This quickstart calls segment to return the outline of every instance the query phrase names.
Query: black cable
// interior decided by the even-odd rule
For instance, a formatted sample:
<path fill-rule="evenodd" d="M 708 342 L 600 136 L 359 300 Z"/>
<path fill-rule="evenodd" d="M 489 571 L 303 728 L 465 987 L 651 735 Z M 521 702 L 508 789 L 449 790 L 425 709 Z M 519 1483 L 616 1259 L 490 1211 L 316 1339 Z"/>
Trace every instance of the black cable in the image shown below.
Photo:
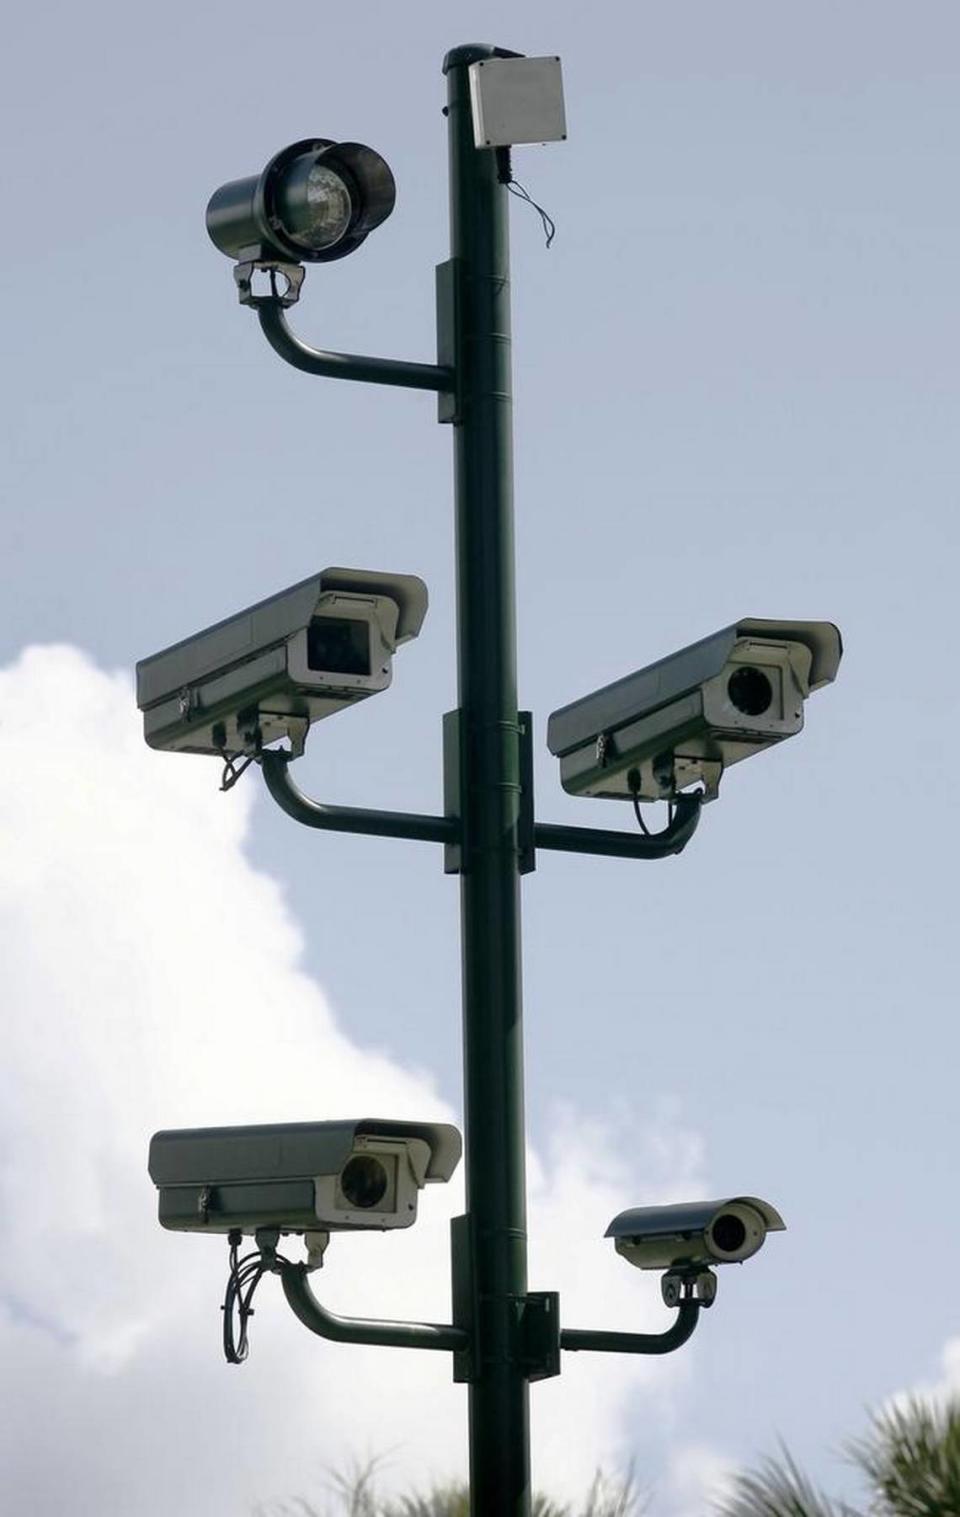
<path fill-rule="evenodd" d="M 531 205 L 540 216 L 545 234 L 545 247 L 549 249 L 556 234 L 556 225 L 549 213 L 535 201 L 523 185 L 512 178 L 507 184 L 508 191 Z"/>
<path fill-rule="evenodd" d="M 639 788 L 640 784 L 639 775 L 636 771 L 631 771 L 626 778 L 631 790 L 631 797 L 637 822 L 643 834 L 648 837 L 662 835 L 652 833 L 646 822 L 641 810 Z M 675 796 L 668 800 L 668 819 L 667 832 L 673 827 L 677 816 L 677 801 Z M 704 791 L 686 793 L 702 801 Z"/>
<path fill-rule="evenodd" d="M 532 197 L 523 185 L 516 180 L 513 174 L 511 152 L 509 146 L 495 149 L 498 175 L 498 181 L 505 186 L 510 193 L 530 204 L 541 217 L 546 239 L 545 248 L 549 249 L 556 234 L 556 225 L 552 218 Z"/>
<path fill-rule="evenodd" d="M 238 1251 L 241 1234 L 230 1233 L 230 1270 L 222 1309 L 223 1317 L 223 1348 L 228 1363 L 239 1364 L 245 1360 L 249 1351 L 248 1338 L 248 1320 L 252 1313 L 252 1297 L 265 1269 L 259 1250 L 238 1259 Z"/>
<path fill-rule="evenodd" d="M 249 1318 L 254 1314 L 253 1297 L 264 1274 L 276 1271 L 278 1265 L 291 1262 L 273 1250 L 258 1248 L 239 1259 L 239 1248 L 243 1234 L 233 1230 L 228 1236 L 230 1246 L 229 1261 L 230 1269 L 222 1309 L 222 1332 L 224 1353 L 228 1363 L 240 1364 L 247 1358 L 249 1350 L 248 1335 Z"/>
<path fill-rule="evenodd" d="M 229 1278 L 223 1309 L 223 1343 L 225 1355 L 228 1363 L 240 1364 L 248 1356 L 248 1320 L 253 1315 L 252 1298 L 260 1280 L 265 1272 L 265 1267 L 257 1256 Z M 235 1337 L 235 1320 L 239 1330 Z"/>
<path fill-rule="evenodd" d="M 645 836 L 651 836 L 650 830 L 642 814 L 638 793 L 634 792 L 632 796 L 633 805 L 637 821 L 641 830 Z"/>
<path fill-rule="evenodd" d="M 220 791 L 228 791 L 235 785 L 249 766 L 256 761 L 256 755 L 248 755 L 242 764 L 238 765 L 239 754 L 229 755 L 223 747 L 217 750 L 224 763 L 220 786 Z"/>

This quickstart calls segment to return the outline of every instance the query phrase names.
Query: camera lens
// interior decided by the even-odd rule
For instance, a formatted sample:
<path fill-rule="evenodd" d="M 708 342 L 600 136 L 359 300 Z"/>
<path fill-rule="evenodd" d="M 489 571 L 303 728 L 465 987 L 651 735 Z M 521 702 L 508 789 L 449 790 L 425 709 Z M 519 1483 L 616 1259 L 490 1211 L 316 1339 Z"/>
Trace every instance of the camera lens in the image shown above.
<path fill-rule="evenodd" d="M 322 673 L 369 676 L 371 672 L 370 633 L 368 624 L 360 620 L 319 616 L 313 618 L 307 630 L 307 664 L 309 669 Z"/>
<path fill-rule="evenodd" d="M 746 1227 L 741 1219 L 733 1213 L 723 1213 L 716 1220 L 711 1228 L 712 1240 L 716 1248 L 721 1252 L 732 1253 L 738 1251 L 743 1245 L 747 1237 Z"/>
<path fill-rule="evenodd" d="M 360 1209 L 366 1209 L 376 1206 L 383 1198 L 387 1190 L 388 1178 L 384 1165 L 377 1159 L 368 1155 L 356 1155 L 348 1161 L 341 1174 L 340 1185 L 343 1194 L 350 1205 Z"/>
<path fill-rule="evenodd" d="M 740 712 L 750 716 L 758 716 L 767 711 L 773 700 L 773 690 L 770 680 L 763 671 L 751 666 L 741 666 L 735 670 L 728 680 L 727 693 L 732 703 Z"/>

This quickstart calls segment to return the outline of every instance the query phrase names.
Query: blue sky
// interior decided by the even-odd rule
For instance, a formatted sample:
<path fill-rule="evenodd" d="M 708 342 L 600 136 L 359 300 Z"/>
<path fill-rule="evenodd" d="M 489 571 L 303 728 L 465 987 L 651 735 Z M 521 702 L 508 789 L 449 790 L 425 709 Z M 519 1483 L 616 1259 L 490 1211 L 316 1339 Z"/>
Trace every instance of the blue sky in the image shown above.
<path fill-rule="evenodd" d="M 516 172 L 559 227 L 548 253 L 534 212 L 512 207 L 521 701 L 535 711 L 539 818 L 627 826 L 629 815 L 564 796 L 543 738 L 550 710 L 742 616 L 829 618 L 842 626 L 847 651 L 837 684 L 811 701 L 802 737 L 732 772 L 683 858 L 656 865 L 545 855 L 523 889 L 529 1134 L 557 1198 L 565 1162 L 624 1207 L 687 1185 L 770 1196 L 790 1229 L 744 1270 L 726 1272 L 718 1302 L 680 1367 L 621 1382 L 604 1359 L 570 1368 L 570 1418 L 608 1385 L 619 1450 L 656 1475 L 682 1445 L 738 1462 L 784 1438 L 824 1482 L 845 1485 L 833 1450 L 886 1395 L 932 1380 L 959 1323 L 944 1283 L 960 1242 L 954 1206 L 957 960 L 949 865 L 957 842 L 954 587 L 957 543 L 957 74 L 960 21 L 952 4 L 645 6 L 382 4 L 269 15 L 244 3 L 149 11 L 96 2 L 82 10 L 55 4 L 8 21 L 3 117 L 6 198 L 3 566 L 0 653 L 15 698 L 0 720 L 19 870 L 33 857 L 123 917 L 94 842 L 113 825 L 96 732 L 78 738 L 50 693 L 62 677 L 117 723 L 139 658 L 330 563 L 420 573 L 432 597 L 422 636 L 398 655 L 392 692 L 315 732 L 296 778 L 321 799 L 429 811 L 440 808 L 440 715 L 455 704 L 450 440 L 428 396 L 308 380 L 274 358 L 202 227 L 208 193 L 301 136 L 359 138 L 385 153 L 399 183 L 395 215 L 353 258 L 309 272 L 295 325 L 318 345 L 429 360 L 433 353 L 433 266 L 447 255 L 442 53 L 472 39 L 563 57 L 569 141 L 516 152 Z M 254 894 L 269 876 L 298 949 L 286 966 L 386 1082 L 416 1080 L 456 1117 L 460 1099 L 457 892 L 431 846 L 314 836 L 271 809 L 252 777 L 224 798 L 212 762 L 145 756 L 123 741 L 157 825 L 140 839 L 142 875 L 168 879 L 165 835 L 184 806 Z M 9 873 L 10 944 L 35 943 L 15 1093 L 39 1066 L 31 1035 L 59 1038 L 58 919 Z M 622 1288 L 600 1285 L 611 1265 L 597 1230 L 579 1282 L 533 1237 L 534 1287 L 579 1290 L 600 1319 L 613 1296 L 656 1314 L 656 1285 L 615 1260 Z M 172 872 L 153 909 L 191 965 L 207 953 L 184 910 L 199 888 Z M 172 1048 L 168 1105 L 204 1120 L 225 1102 L 214 1060 L 186 1102 Z M 209 1323 L 223 1263 L 156 1236 L 165 1260 L 191 1259 Z M 124 1082 L 102 1013 L 86 1055 L 106 1091 Z M 22 1302 L 17 1353 L 31 1366 L 33 1303 L 14 1270 L 3 1290 Z M 83 650 L 87 663 L 26 663 L 23 646 L 57 643 Z M 130 1018 L 138 1061 L 157 1035 L 149 995 Z M 237 1121 L 259 1102 L 256 1061 L 236 1078 Z M 130 1346 L 109 1371 L 157 1396 Z M 40 1083 L 30 1107 L 58 1126 L 59 1086 Z M 291 1377 L 328 1350 L 290 1334 Z M 213 1338 L 166 1371 L 171 1385 L 216 1353 Z M 88 794 L 51 831 L 38 817 L 84 784 Z M 108 951 L 92 937 L 69 948 L 77 974 Z M 158 942 L 142 944 L 141 978 L 158 973 Z M 132 1429 L 144 1412 L 134 1390 L 120 1399 Z M 217 937 L 225 983 L 236 985 L 229 943 Z M 238 1006 L 251 1037 L 263 1030 L 257 1006 Z M 681 1512 L 664 1474 L 662 1512 Z M 133 1127 L 124 1159 L 142 1174 Z M 280 1371 L 253 1358 L 243 1377 Z"/>

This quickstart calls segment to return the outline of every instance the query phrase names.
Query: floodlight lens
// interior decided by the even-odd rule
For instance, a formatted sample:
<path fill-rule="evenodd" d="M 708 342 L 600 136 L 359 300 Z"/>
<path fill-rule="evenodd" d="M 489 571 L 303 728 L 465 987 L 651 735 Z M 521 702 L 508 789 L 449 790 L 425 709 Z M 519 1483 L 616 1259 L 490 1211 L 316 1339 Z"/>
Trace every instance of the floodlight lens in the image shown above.
<path fill-rule="evenodd" d="M 723 1213 L 715 1221 L 711 1230 L 713 1242 L 719 1251 L 732 1253 L 737 1252 L 746 1241 L 747 1231 L 743 1221 L 733 1213 Z"/>
<path fill-rule="evenodd" d="M 343 178 L 329 167 L 306 156 L 292 165 L 278 196 L 279 208 L 285 232 L 292 242 L 310 251 L 317 252 L 330 248 L 341 240 L 350 226 L 354 209 L 351 193 Z"/>
<path fill-rule="evenodd" d="M 758 716 L 767 711 L 773 700 L 773 688 L 767 675 L 761 670 L 751 666 L 744 665 L 735 670 L 728 680 L 727 690 L 730 700 L 737 710 L 748 716 Z"/>
<path fill-rule="evenodd" d="M 340 1186 L 344 1196 L 351 1206 L 361 1209 L 368 1209 L 377 1205 L 387 1192 L 388 1176 L 385 1167 L 379 1160 L 369 1155 L 356 1155 L 348 1161 L 341 1174 Z"/>

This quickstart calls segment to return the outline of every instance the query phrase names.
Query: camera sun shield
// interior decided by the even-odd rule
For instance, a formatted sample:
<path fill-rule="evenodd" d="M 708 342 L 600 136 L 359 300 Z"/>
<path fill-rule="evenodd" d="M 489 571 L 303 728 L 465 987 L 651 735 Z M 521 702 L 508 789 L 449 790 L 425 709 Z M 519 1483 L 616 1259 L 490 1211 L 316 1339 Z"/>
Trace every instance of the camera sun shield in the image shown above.
<path fill-rule="evenodd" d="M 559 760 L 563 788 L 572 794 L 624 800 L 672 800 L 687 787 L 701 782 L 706 800 L 714 797 L 724 768 L 802 731 L 805 701 L 812 692 L 835 679 L 843 648 L 836 626 L 825 622 L 788 622 L 750 618 L 737 623 L 553 713 L 548 724 L 548 748 Z"/>
<path fill-rule="evenodd" d="M 762 1248 L 768 1232 L 784 1230 L 785 1225 L 778 1211 L 769 1203 L 754 1196 L 738 1196 L 719 1200 L 630 1209 L 615 1216 L 605 1235 L 614 1239 L 617 1252 L 638 1268 L 649 1270 L 694 1270 L 722 1263 L 742 1262 Z"/>
<path fill-rule="evenodd" d="M 427 587 L 415 576 L 382 574 L 372 571 L 330 568 L 137 664 L 137 695 L 147 743 L 154 748 L 219 755 L 255 750 L 286 737 L 298 752 L 309 725 L 389 687 L 395 648 L 418 635 L 427 607 Z"/>

